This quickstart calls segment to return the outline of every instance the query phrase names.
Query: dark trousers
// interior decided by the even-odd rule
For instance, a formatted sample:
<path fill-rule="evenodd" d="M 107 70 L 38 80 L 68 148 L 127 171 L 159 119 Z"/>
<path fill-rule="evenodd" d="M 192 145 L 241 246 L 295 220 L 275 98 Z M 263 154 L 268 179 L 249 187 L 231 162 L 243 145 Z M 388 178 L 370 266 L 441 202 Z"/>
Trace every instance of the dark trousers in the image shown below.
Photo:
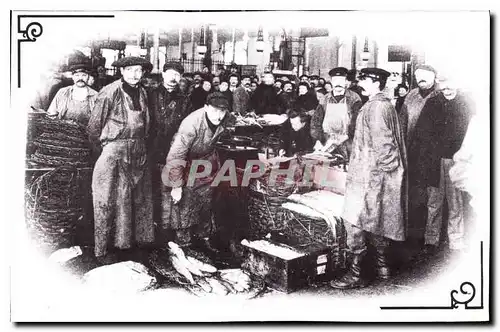
<path fill-rule="evenodd" d="M 389 246 L 390 240 L 382 236 L 378 235 L 365 231 L 360 228 L 353 225 L 346 223 L 347 233 L 347 244 L 349 251 L 356 255 L 358 255 L 366 251 L 369 243 L 370 243 L 376 248 L 384 249 Z"/>

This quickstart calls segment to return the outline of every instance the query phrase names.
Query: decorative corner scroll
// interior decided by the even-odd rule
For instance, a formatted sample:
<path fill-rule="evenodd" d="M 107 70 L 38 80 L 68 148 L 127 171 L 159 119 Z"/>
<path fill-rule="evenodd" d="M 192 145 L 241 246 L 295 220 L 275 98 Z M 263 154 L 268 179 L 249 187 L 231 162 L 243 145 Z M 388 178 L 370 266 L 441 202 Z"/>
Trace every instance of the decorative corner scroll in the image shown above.
<path fill-rule="evenodd" d="M 480 301 L 480 305 L 474 306 L 468 304 L 476 297 L 476 289 L 473 283 L 469 281 L 465 281 L 459 286 L 460 292 L 456 290 L 452 290 L 450 293 L 450 305 L 446 306 L 381 306 L 380 309 L 383 310 L 427 310 L 456 309 L 460 307 L 459 305 L 463 305 L 465 309 L 484 309 L 484 280 L 483 257 L 483 241 L 480 242 L 480 272 L 481 276 L 480 287 L 480 294 L 481 298 Z"/>
<path fill-rule="evenodd" d="M 451 301 L 451 305 L 453 309 L 458 308 L 458 304 L 464 304 L 466 309 L 469 309 L 469 305 L 468 305 L 474 298 L 476 294 L 476 290 L 474 285 L 470 282 L 463 282 L 460 287 L 460 292 L 464 295 L 468 295 L 468 299 L 467 297 L 466 300 L 461 301 L 456 299 L 455 296 L 459 292 L 456 290 L 452 290 L 450 293 Z M 469 291 L 466 291 L 468 287 Z"/>
<path fill-rule="evenodd" d="M 19 32 L 23 34 L 24 39 L 20 39 L 19 41 L 22 42 L 27 42 L 25 41 L 34 42 L 38 39 L 37 38 L 41 36 L 43 32 L 43 26 L 38 22 L 30 22 L 32 23 L 28 24 L 25 30 L 20 30 Z"/>
<path fill-rule="evenodd" d="M 113 18 L 115 15 L 73 15 L 17 15 L 17 32 L 22 36 L 17 39 L 17 52 L 18 60 L 17 64 L 18 74 L 18 88 L 22 87 L 21 86 L 21 42 L 36 42 L 38 38 L 42 36 L 43 32 L 44 32 L 42 24 L 38 21 L 32 21 L 23 28 L 22 23 L 22 19 L 49 18 Z M 12 17 L 11 18 L 11 30 L 12 28 Z M 12 51 L 11 56 L 12 58 Z"/>

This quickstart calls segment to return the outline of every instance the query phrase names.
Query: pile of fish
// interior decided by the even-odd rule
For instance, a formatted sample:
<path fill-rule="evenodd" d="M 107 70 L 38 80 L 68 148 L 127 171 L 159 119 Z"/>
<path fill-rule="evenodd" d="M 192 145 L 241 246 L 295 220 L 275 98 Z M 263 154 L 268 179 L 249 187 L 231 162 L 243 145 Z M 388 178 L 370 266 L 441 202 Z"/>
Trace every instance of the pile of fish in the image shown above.
<path fill-rule="evenodd" d="M 185 254 L 182 248 L 173 242 L 168 243 L 170 258 L 170 262 L 178 274 L 182 276 L 182 280 L 187 289 L 198 296 L 217 295 L 224 295 L 242 293 L 249 293 L 253 288 L 254 283 L 251 279 L 250 276 L 240 269 L 233 269 L 219 270 L 213 266 L 203 262 L 191 256 Z"/>
<path fill-rule="evenodd" d="M 32 145 L 36 147 L 36 151 L 31 156 L 29 163 L 34 166 L 53 167 L 63 166 L 84 167 L 91 166 L 91 150 L 86 129 L 80 124 L 73 121 L 43 118 L 39 120 L 39 127 L 42 132 L 40 135 L 33 139 Z"/>
<path fill-rule="evenodd" d="M 236 121 L 235 125 L 238 126 L 253 126 L 253 125 L 257 126 L 261 128 L 268 123 L 266 121 L 262 119 L 257 117 L 254 113 L 250 113 L 244 116 L 238 115 L 236 115 Z"/>

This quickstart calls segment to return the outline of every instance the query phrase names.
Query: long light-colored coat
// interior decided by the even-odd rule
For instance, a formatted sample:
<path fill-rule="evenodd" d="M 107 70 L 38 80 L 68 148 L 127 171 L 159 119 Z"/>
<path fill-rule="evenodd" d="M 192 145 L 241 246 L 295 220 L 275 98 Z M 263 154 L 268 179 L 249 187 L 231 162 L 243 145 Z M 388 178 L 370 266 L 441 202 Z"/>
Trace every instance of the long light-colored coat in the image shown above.
<path fill-rule="evenodd" d="M 372 97 L 361 109 L 357 119 L 355 132 L 347 179 L 343 218 L 350 223 L 368 232 L 402 242 L 406 237 L 406 167 L 407 160 L 403 137 L 397 114 L 389 99 L 381 93 Z"/>

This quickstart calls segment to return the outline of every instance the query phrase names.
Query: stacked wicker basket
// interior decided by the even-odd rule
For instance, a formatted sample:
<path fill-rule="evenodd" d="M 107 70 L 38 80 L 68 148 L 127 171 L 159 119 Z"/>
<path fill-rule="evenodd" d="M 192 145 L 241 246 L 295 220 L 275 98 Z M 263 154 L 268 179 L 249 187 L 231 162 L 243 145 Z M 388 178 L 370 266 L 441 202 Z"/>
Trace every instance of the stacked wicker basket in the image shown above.
<path fill-rule="evenodd" d="M 45 251 L 51 251 L 75 244 L 75 232 L 78 225 L 84 218 L 84 206 L 89 194 L 81 184 L 90 181 L 91 172 L 81 172 L 79 168 L 91 166 L 91 151 L 86 130 L 83 126 L 75 122 L 56 119 L 36 118 L 39 134 L 27 143 L 37 150 L 28 157 L 28 164 L 34 177 L 26 183 L 26 220 L 30 234 L 37 244 Z M 39 171 L 43 173 L 38 176 Z"/>
<path fill-rule="evenodd" d="M 54 119 L 40 119 L 39 129 L 40 127 L 43 133 L 33 140 L 33 144 L 36 148 L 36 152 L 30 156 L 30 165 L 53 167 L 63 166 L 84 167 L 89 166 L 91 162 L 91 149 L 88 140 L 88 136 L 84 127 L 76 122 Z"/>
<path fill-rule="evenodd" d="M 286 200 L 286 198 L 294 192 L 297 186 L 294 180 L 278 176 L 273 186 L 269 182 L 270 170 L 264 176 L 250 181 L 249 186 L 248 211 L 251 237 L 258 238 L 265 235 L 272 230 L 278 230 L 283 228 L 287 216 L 281 206 Z"/>

